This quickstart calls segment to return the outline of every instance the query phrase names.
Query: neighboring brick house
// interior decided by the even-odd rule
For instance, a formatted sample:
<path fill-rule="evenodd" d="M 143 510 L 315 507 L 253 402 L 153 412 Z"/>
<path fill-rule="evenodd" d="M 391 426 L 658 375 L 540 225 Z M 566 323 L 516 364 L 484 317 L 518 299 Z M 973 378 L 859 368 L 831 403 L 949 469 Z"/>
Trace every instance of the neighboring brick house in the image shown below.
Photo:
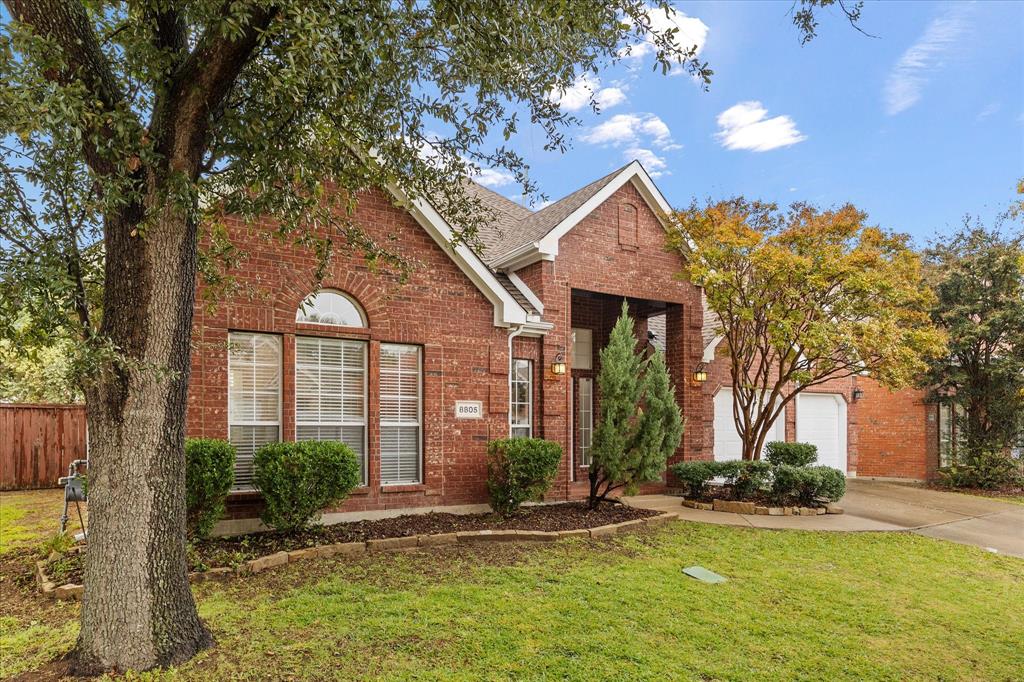
<path fill-rule="evenodd" d="M 785 407 L 784 417 L 776 424 L 772 439 L 811 442 L 819 447 L 819 463 L 842 469 L 850 476 L 911 479 L 932 479 L 942 456 L 947 457 L 952 441 L 952 421 L 948 411 L 927 400 L 927 391 L 915 389 L 891 391 L 868 376 L 853 376 L 834 380 L 806 389 Z M 740 442 L 732 416 L 731 380 L 728 355 L 715 332 L 715 320 L 712 313 L 706 311 L 704 329 L 705 356 L 708 378 L 703 387 L 707 398 L 703 423 L 713 456 L 718 459 L 738 458 Z"/>
<path fill-rule="evenodd" d="M 336 253 L 330 261 L 319 294 L 313 299 L 315 257 L 305 249 L 272 237 L 273 224 L 226 220 L 231 237 L 247 255 L 233 274 L 249 293 L 233 295 L 212 309 L 196 303 L 187 435 L 228 438 L 238 447 L 237 490 L 228 505 L 235 518 L 253 517 L 260 502 L 250 488 L 253 453 L 261 444 L 275 440 L 340 439 L 352 446 L 362 460 L 363 483 L 337 511 L 365 514 L 486 502 L 486 443 L 511 434 L 539 436 L 562 443 L 566 455 L 547 500 L 577 499 L 587 493 L 587 466 L 596 402 L 594 379 L 598 355 L 625 297 L 644 336 L 648 317 L 658 317 L 668 344 L 667 361 L 688 427 L 676 457 L 705 457 L 703 391 L 689 380 L 703 352 L 700 290 L 674 277 L 681 267 L 678 257 L 665 251 L 662 219 L 671 208 L 640 164 L 635 161 L 535 213 L 475 184 L 470 189 L 494 213 L 493 223 L 481 231 L 482 253 L 451 242 L 452 229 L 427 200 L 407 202 L 408 210 L 383 193 L 365 193 L 359 200 L 354 219 L 373 239 L 392 244 L 416 265 L 407 281 L 370 271 L 359 254 Z"/>

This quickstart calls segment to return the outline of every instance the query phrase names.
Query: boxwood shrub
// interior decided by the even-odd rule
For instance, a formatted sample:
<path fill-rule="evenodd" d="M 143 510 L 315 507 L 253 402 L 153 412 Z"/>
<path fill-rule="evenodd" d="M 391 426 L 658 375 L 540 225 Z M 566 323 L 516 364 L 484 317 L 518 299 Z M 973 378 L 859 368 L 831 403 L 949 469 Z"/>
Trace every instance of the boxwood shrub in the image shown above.
<path fill-rule="evenodd" d="M 488 487 L 492 510 L 503 515 L 513 514 L 525 501 L 538 500 L 548 490 L 556 475 L 563 454 L 561 446 L 556 442 L 533 438 L 510 438 L 490 441 L 488 445 Z"/>
<path fill-rule="evenodd" d="M 303 441 L 295 442 L 271 443 L 260 448 L 255 455 L 254 484 L 264 498 L 265 507 L 260 517 L 265 524 L 279 531 L 298 531 L 308 526 L 316 519 L 323 508 L 339 503 L 359 484 L 360 468 L 357 457 L 347 445 L 334 441 Z"/>
<path fill-rule="evenodd" d="M 687 496 L 693 498 L 699 498 L 703 496 L 706 486 L 716 475 L 719 463 L 706 461 L 684 461 L 672 465 L 671 470 L 678 480 L 687 487 Z"/>
<path fill-rule="evenodd" d="M 773 499 L 780 503 L 794 503 L 804 506 L 813 506 L 819 498 L 837 502 L 845 493 L 846 482 L 843 472 L 827 466 L 801 467 L 785 464 L 775 467 L 771 492 Z"/>
<path fill-rule="evenodd" d="M 817 460 L 817 448 L 814 444 L 793 442 L 772 441 L 766 444 L 765 458 L 771 465 L 789 465 L 799 467 L 809 466 Z"/>
<path fill-rule="evenodd" d="M 187 533 L 190 538 L 199 539 L 207 537 L 218 520 L 223 517 L 226 499 L 234 480 L 235 447 L 226 441 L 214 439 L 186 439 L 185 444 L 186 472 L 186 513 Z"/>
<path fill-rule="evenodd" d="M 757 461 L 731 460 L 727 461 L 687 461 L 674 464 L 671 469 L 678 479 L 687 486 L 689 497 L 698 498 L 704 495 L 708 483 L 714 478 L 724 478 L 726 484 L 731 485 L 735 499 L 748 499 L 757 493 L 768 488 L 771 474 L 771 467 L 767 462 Z"/>
<path fill-rule="evenodd" d="M 755 461 L 738 461 L 734 473 L 728 477 L 728 482 L 732 487 L 734 497 L 739 500 L 747 500 L 768 488 L 771 477 L 771 465 L 767 462 L 757 460 Z"/>

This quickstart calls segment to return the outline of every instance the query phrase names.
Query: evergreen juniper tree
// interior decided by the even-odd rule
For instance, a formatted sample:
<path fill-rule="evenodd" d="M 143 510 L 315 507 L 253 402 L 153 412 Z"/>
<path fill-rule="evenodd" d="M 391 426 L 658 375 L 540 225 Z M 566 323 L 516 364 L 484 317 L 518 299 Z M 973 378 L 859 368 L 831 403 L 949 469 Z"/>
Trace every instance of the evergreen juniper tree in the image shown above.
<path fill-rule="evenodd" d="M 683 430 L 682 419 L 663 357 L 658 352 L 649 360 L 645 360 L 643 349 L 638 346 L 633 322 L 628 313 L 628 304 L 624 301 L 621 314 L 611 333 L 608 344 L 600 353 L 600 368 L 597 380 L 599 395 L 599 418 L 593 434 L 593 458 L 590 468 L 590 507 L 594 508 L 616 489 L 634 490 L 640 483 L 658 480 L 664 470 L 666 460 L 678 446 Z"/>

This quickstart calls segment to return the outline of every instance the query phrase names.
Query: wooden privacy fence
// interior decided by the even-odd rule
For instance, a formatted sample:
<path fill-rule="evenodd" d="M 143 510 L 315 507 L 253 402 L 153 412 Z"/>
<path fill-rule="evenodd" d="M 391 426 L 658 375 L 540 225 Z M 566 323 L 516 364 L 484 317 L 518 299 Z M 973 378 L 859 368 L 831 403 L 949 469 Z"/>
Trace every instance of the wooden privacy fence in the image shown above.
<path fill-rule="evenodd" d="M 0 404 L 0 490 L 8 490 L 56 487 L 58 478 L 65 475 L 71 460 L 86 458 L 86 418 L 84 405 L 34 404 Z"/>

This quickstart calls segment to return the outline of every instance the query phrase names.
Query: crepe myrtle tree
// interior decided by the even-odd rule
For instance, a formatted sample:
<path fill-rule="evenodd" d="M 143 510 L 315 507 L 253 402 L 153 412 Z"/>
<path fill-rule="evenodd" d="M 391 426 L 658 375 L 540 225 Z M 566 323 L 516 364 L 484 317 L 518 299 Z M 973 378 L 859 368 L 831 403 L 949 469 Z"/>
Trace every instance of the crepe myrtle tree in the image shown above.
<path fill-rule="evenodd" d="M 90 538 L 79 639 L 71 660 L 77 673 L 182 663 L 212 641 L 197 615 L 186 577 L 183 437 L 196 277 L 203 276 L 213 297 L 234 282 L 225 274 L 242 254 L 227 238 L 222 217 L 271 217 L 281 239 L 297 240 L 320 254 L 321 270 L 335 248 L 360 253 L 375 267 L 405 271 L 409 264 L 387 244 L 376 244 L 349 219 L 360 191 L 386 188 L 407 199 L 428 194 L 458 228 L 456 238 L 470 240 L 485 213 L 466 195 L 460 178 L 484 167 L 503 168 L 532 192 L 522 159 L 505 145 L 524 119 L 546 135 L 546 149 L 564 149 L 566 127 L 577 121 L 559 109 L 556 94 L 641 45 L 659 70 L 687 69 L 704 85 L 712 73 L 677 29 L 668 0 L 576 0 L 464 0 L 456 1 L 206 0 L 4 0 L 0 20 L 0 264 L 0 331 L 20 347 L 74 340 L 73 367 L 86 399 L 91 445 Z M 815 35 L 814 11 L 834 0 L 802 0 L 793 20 L 804 39 Z M 9 325 L 27 313 L 30 325 Z"/>
<path fill-rule="evenodd" d="M 887 232 L 868 223 L 866 214 L 851 205 L 825 211 L 800 202 L 783 211 L 774 204 L 736 198 L 692 207 L 678 212 L 668 242 L 684 259 L 682 277 L 703 288 L 720 337 L 720 352 L 728 359 L 733 390 L 733 417 L 743 444 L 742 460 L 756 460 L 784 407 L 802 391 L 829 381 L 857 374 L 869 374 L 888 387 L 910 386 L 928 368 L 927 359 L 942 352 L 945 337 L 931 322 L 928 311 L 935 297 L 924 281 L 920 256 L 908 247 L 908 237 Z"/>

